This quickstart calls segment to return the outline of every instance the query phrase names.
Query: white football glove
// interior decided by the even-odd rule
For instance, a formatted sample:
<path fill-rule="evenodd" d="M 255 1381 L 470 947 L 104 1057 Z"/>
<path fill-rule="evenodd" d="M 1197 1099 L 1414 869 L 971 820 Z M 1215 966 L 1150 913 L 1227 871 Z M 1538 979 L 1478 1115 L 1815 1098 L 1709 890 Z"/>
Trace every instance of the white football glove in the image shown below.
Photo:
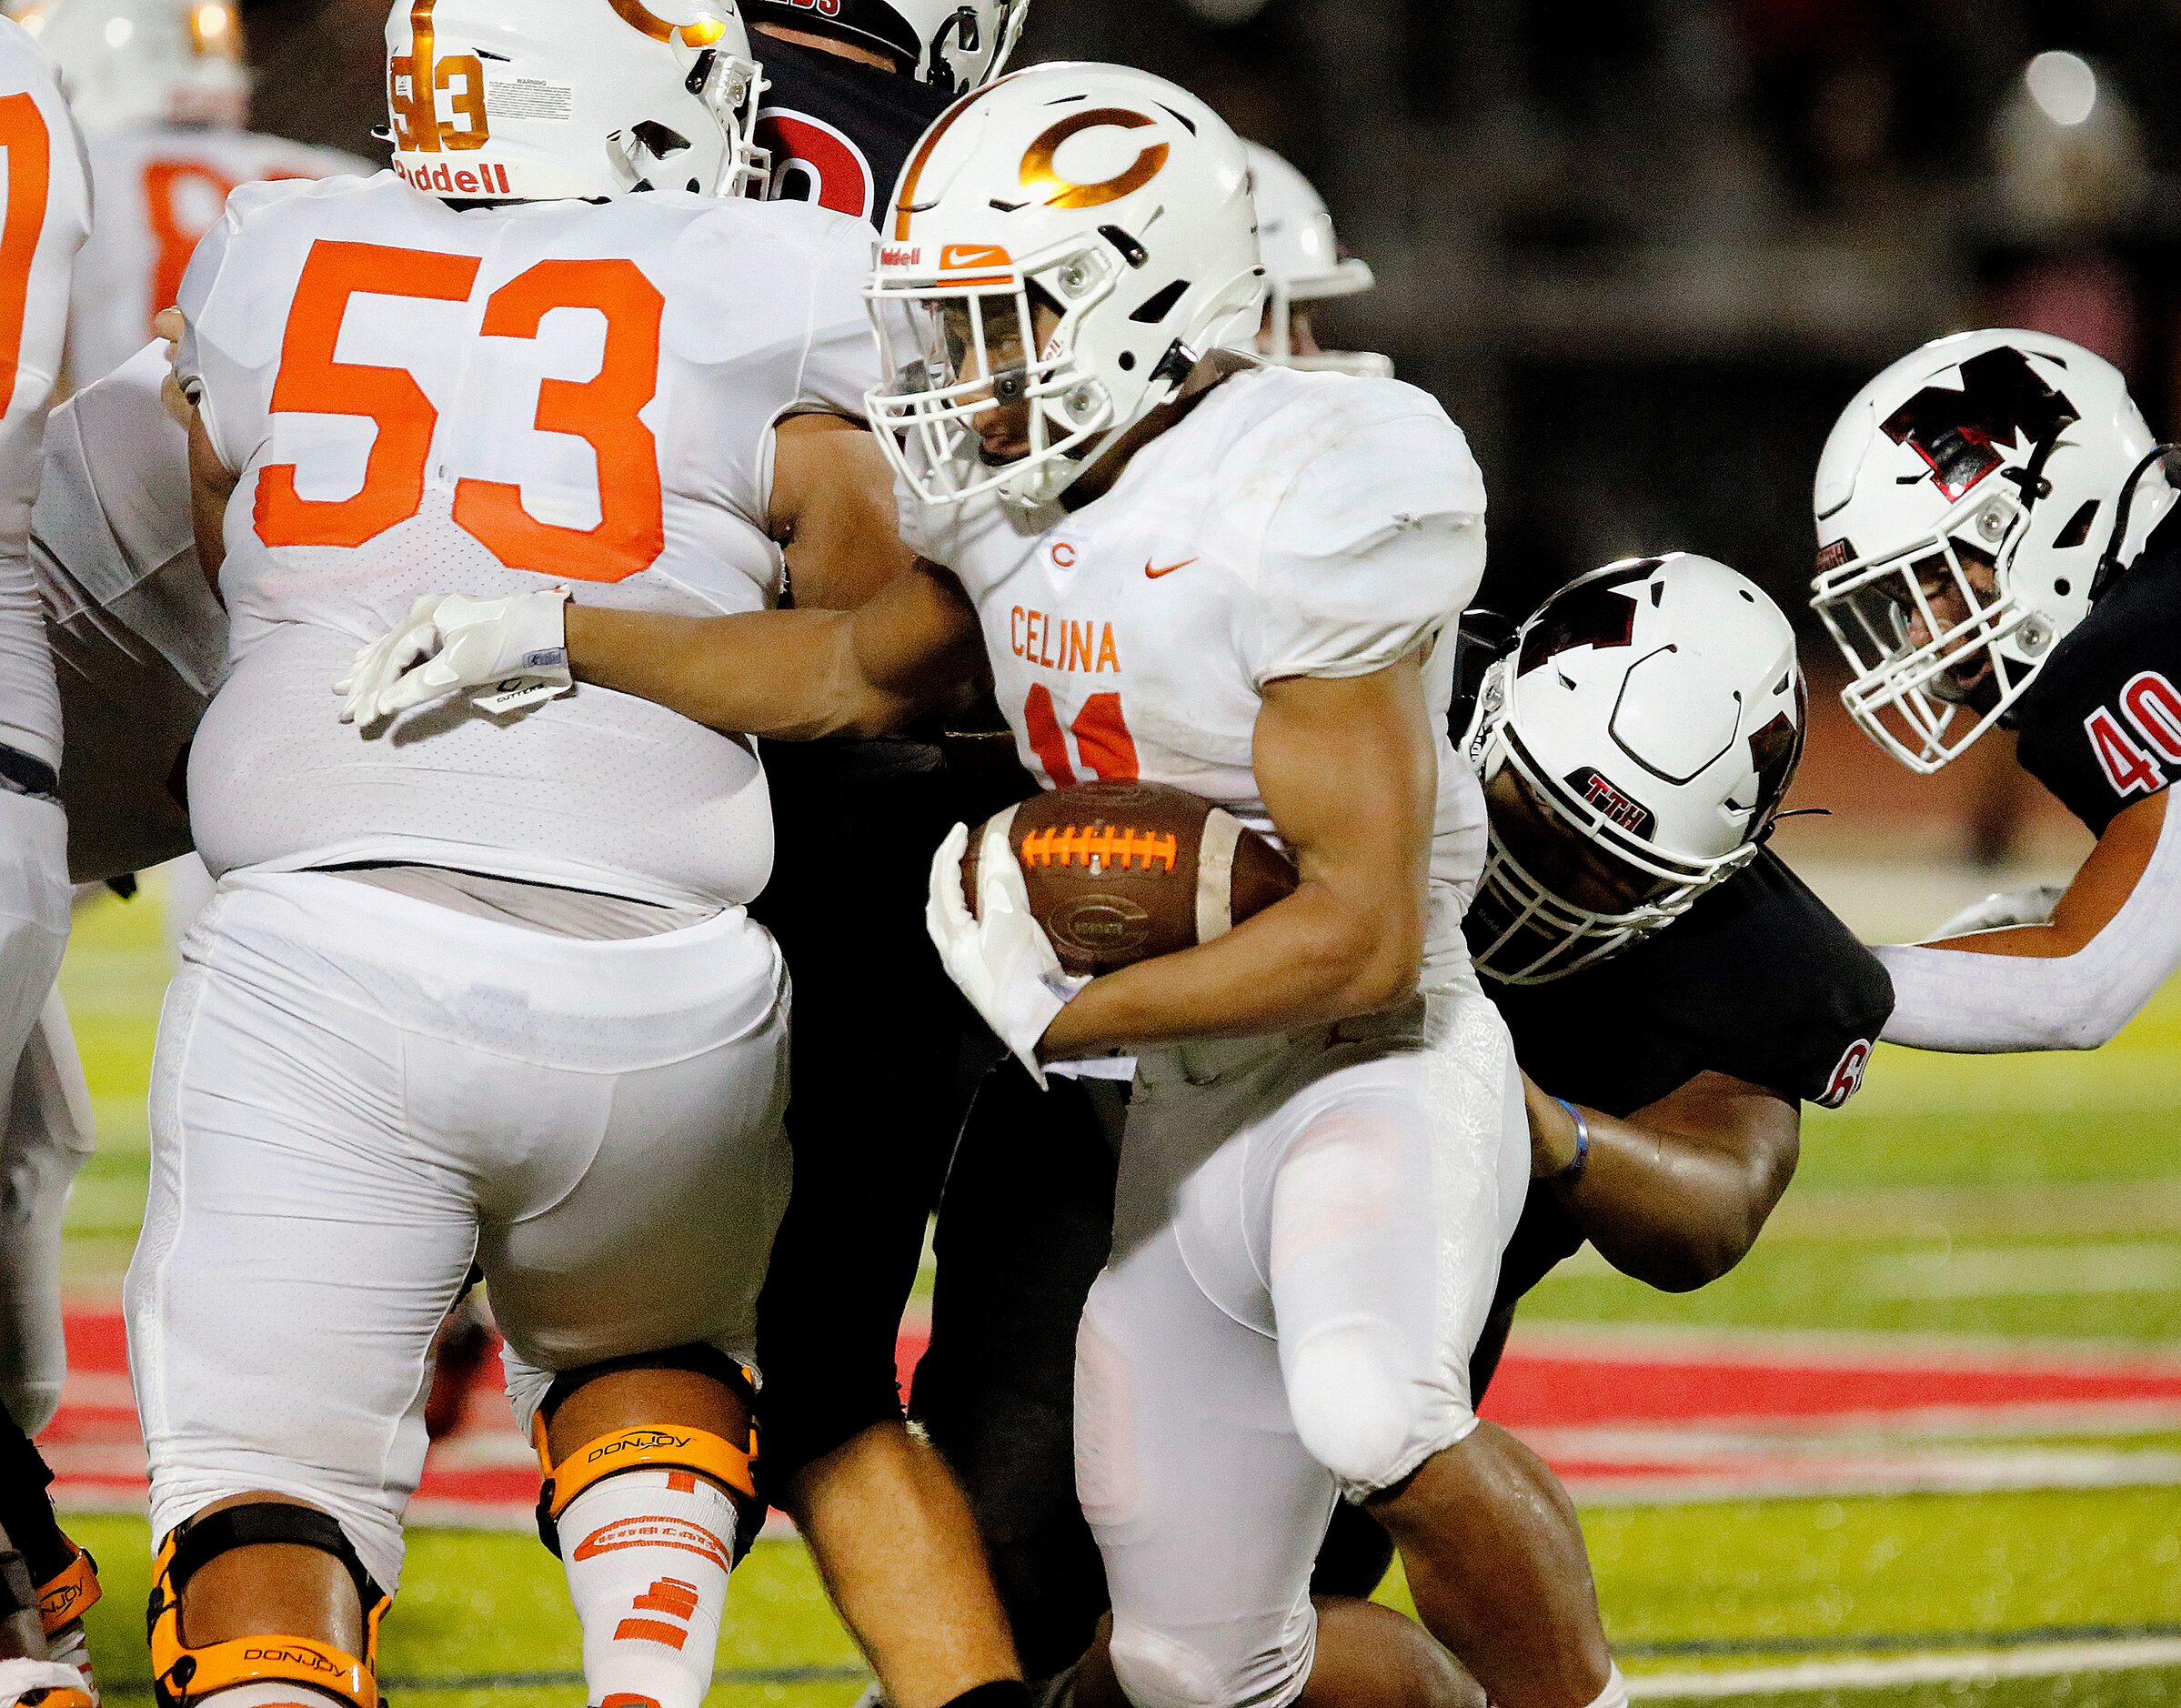
<path fill-rule="evenodd" d="M 555 588 L 510 597 L 482 598 L 457 595 L 420 597 L 401 624 L 358 652 L 347 671 L 332 687 L 345 697 L 340 720 L 367 727 L 394 714 L 467 689 L 490 687 L 474 698 L 487 712 L 505 713 L 572 690 L 565 634 L 566 588 Z"/>
<path fill-rule="evenodd" d="M 1060 1010 L 1090 980 L 1067 974 L 1031 910 L 1003 817 L 988 825 L 979 849 L 977 913 L 972 916 L 964 895 L 960 864 L 970 832 L 959 822 L 938 849 L 931 869 L 926 925 L 947 971 L 987 1023 L 1044 1089 L 1047 1080 L 1036 1055 L 1037 1045 Z"/>
<path fill-rule="evenodd" d="M 1923 941 L 1933 942 L 1983 931 L 2016 926 L 2047 924 L 2056 903 L 2065 892 L 2064 887 L 2046 885 L 2015 892 L 1994 892 L 1952 917 Z"/>

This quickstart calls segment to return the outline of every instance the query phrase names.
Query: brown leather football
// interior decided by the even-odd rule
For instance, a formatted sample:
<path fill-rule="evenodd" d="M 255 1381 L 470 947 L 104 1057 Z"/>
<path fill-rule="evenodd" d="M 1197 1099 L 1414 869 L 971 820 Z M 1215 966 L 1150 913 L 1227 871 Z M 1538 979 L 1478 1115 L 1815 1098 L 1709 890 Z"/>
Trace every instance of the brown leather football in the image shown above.
<path fill-rule="evenodd" d="M 1002 814 L 1033 912 L 1068 972 L 1100 973 L 1209 940 L 1294 891 L 1300 880 L 1291 861 L 1271 840 L 1201 797 L 1170 786 L 1139 781 L 1103 781 L 1042 792 Z M 965 893 L 976 906 L 977 858 L 986 827 L 973 830 L 962 861 Z"/>

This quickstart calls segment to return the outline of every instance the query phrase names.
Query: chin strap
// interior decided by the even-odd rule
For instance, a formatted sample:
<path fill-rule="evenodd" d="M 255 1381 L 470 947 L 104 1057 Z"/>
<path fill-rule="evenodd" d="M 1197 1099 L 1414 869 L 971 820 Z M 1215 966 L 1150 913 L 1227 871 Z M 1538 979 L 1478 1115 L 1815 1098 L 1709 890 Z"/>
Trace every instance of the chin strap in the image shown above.
<path fill-rule="evenodd" d="M 189 1520 L 171 1532 L 158 1553 L 148 1613 L 153 1688 L 158 1708 L 185 1708 L 215 1692 L 239 1684 L 266 1682 L 305 1686 L 359 1708 L 380 1708 L 375 1671 L 378 1627 L 390 1600 L 372 1579 L 336 1520 L 317 1509 L 266 1501 L 231 1507 Z M 182 1598 L 189 1581 L 201 1568 L 233 1550 L 264 1544 L 303 1546 L 326 1553 L 343 1564 L 356 1588 L 365 1620 L 364 1654 L 356 1656 L 318 1639 L 278 1634 L 254 1635 L 199 1646 L 189 1643 L 183 1632 Z"/>
<path fill-rule="evenodd" d="M 2089 591 L 2089 600 L 2094 606 L 2120 569 L 2119 555 L 2123 548 L 2136 492 L 2144 475 L 2155 465 L 2160 465 L 2171 486 L 2175 470 L 2174 457 L 2181 457 L 2181 445 L 2159 444 L 2139 459 L 2120 487 L 2116 501 L 2115 520 L 2106 548 L 2094 574 Z"/>

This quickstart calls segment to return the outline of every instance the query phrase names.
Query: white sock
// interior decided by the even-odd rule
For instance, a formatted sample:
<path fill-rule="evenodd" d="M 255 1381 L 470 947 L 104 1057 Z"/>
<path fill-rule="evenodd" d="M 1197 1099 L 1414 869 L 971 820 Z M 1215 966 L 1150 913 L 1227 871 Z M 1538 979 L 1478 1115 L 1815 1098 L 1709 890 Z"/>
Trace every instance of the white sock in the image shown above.
<path fill-rule="evenodd" d="M 95 1707 L 100 1702 L 97 1682 L 82 1621 L 76 1618 L 47 1635 L 47 1654 L 54 1661 L 75 1667 L 81 1674 L 82 1683 Z"/>
<path fill-rule="evenodd" d="M 712 1679 L 735 1534 L 736 1509 L 719 1486 L 688 1472 L 638 1469 L 608 1476 L 577 1496 L 558 1520 L 562 1560 L 584 1639 L 584 1667 L 590 1705 L 604 1708 L 699 1708 Z"/>
<path fill-rule="evenodd" d="M 1588 1708 L 1630 1708 L 1630 1698 L 1625 1682 L 1616 1664 L 1612 1664 L 1604 1689 Z"/>

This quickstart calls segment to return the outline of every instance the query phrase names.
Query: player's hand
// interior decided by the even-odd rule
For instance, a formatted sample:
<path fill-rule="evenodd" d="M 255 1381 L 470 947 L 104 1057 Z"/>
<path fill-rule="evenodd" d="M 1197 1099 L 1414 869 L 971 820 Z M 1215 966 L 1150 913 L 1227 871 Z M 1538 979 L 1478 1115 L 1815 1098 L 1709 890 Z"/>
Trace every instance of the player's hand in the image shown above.
<path fill-rule="evenodd" d="M 2047 924 L 2065 890 L 2063 887 L 2045 885 L 2020 891 L 1992 893 L 1946 920 L 1925 941 L 1938 941 L 1983 931 L 2018 926 Z"/>
<path fill-rule="evenodd" d="M 178 307 L 170 306 L 160 310 L 154 317 L 153 327 L 156 337 L 165 341 L 168 368 L 161 386 L 162 405 L 171 418 L 186 430 L 195 416 L 195 406 L 186 393 L 174 366 L 178 357 L 180 342 L 186 331 L 186 318 Z"/>
<path fill-rule="evenodd" d="M 957 824 L 933 856 L 927 910 L 927 926 L 948 973 L 989 1025 L 1043 1089 L 1046 1083 L 1036 1048 L 1058 1013 L 1090 980 L 1067 974 L 1030 909 L 1020 872 L 1002 823 L 987 827 L 979 856 L 977 912 L 972 915 L 964 893 L 961 863 L 970 833 L 967 825 Z"/>
<path fill-rule="evenodd" d="M 573 689 L 565 635 L 566 588 L 556 588 L 511 597 L 483 599 L 459 595 L 419 597 L 401 624 L 358 652 L 347 673 L 332 685 L 344 698 L 340 719 L 363 726 L 464 690 L 489 688 L 475 700 L 487 710 L 506 713 Z"/>

